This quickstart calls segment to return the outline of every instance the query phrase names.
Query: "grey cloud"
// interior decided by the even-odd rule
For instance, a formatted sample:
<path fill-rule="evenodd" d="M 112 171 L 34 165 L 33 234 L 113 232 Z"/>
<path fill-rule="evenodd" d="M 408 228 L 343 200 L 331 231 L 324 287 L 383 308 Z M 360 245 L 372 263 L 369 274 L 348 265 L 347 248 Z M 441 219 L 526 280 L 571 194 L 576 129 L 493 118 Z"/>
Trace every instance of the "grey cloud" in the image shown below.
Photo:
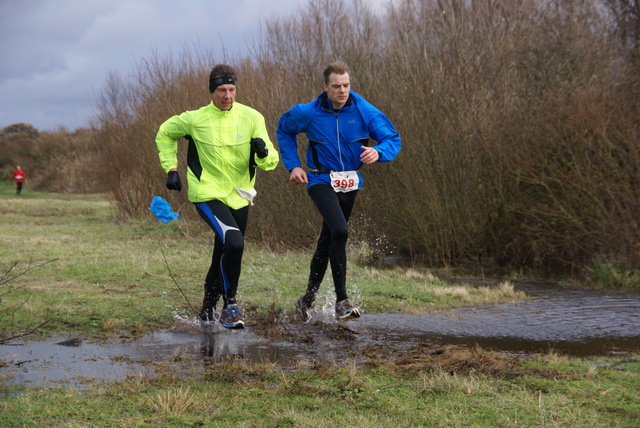
<path fill-rule="evenodd" d="M 180 53 L 185 46 L 195 47 L 222 52 L 223 47 L 227 54 L 236 57 L 244 55 L 247 45 L 259 39 L 259 30 L 264 31 L 264 20 L 287 15 L 307 4 L 308 0 L 240 0 L 232 2 L 223 0 L 0 0 L 0 50 L 3 62 L 0 72 L 0 128 L 16 122 L 27 122 L 42 130 L 56 129 L 60 124 L 71 130 L 85 125 L 92 113 L 92 106 L 111 71 L 123 76 L 135 70 L 136 64 L 155 53 L 161 56 Z M 371 0 L 376 3 L 386 0 Z"/>

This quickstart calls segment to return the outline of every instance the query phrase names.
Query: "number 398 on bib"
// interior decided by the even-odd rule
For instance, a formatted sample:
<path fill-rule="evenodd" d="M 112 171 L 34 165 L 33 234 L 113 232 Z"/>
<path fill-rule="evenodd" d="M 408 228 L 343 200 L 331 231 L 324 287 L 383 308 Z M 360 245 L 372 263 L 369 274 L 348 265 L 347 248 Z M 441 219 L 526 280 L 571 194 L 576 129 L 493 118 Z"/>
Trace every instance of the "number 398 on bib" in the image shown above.
<path fill-rule="evenodd" d="M 333 189 L 337 192 L 348 192 L 358 190 L 359 184 L 359 177 L 356 171 L 335 171 L 330 173 L 330 176 Z"/>

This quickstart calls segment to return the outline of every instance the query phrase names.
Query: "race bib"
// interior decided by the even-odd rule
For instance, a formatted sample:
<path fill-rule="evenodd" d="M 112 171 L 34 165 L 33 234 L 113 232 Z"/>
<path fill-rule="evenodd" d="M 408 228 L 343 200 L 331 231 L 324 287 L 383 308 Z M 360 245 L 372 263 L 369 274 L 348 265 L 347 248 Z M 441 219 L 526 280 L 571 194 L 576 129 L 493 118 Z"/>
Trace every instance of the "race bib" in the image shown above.
<path fill-rule="evenodd" d="M 358 190 L 359 184 L 359 177 L 356 171 L 335 171 L 330 173 L 330 176 L 333 189 L 337 192 L 348 192 Z"/>

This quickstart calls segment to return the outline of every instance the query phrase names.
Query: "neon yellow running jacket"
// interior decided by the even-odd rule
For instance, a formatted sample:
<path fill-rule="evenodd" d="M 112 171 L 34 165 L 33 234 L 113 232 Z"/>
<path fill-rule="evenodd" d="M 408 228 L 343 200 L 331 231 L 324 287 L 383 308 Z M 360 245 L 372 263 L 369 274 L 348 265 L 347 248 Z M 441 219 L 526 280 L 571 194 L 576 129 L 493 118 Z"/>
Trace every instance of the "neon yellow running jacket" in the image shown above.
<path fill-rule="evenodd" d="M 170 118 L 161 125 L 156 136 L 156 144 L 159 151 L 160 162 L 165 172 L 178 167 L 177 150 L 177 141 L 183 137 L 188 141 L 187 170 L 188 200 L 195 203 L 213 200 L 220 200 L 232 209 L 238 209 L 246 206 L 251 202 L 255 181 L 255 170 L 256 166 L 266 171 L 275 169 L 279 161 L 279 155 L 269 137 L 263 116 L 257 111 L 236 101 L 229 111 L 221 111 L 212 103 L 197 110 L 188 111 Z M 268 149 L 268 155 L 261 159 L 256 156 L 250 145 L 251 138 L 262 138 Z"/>

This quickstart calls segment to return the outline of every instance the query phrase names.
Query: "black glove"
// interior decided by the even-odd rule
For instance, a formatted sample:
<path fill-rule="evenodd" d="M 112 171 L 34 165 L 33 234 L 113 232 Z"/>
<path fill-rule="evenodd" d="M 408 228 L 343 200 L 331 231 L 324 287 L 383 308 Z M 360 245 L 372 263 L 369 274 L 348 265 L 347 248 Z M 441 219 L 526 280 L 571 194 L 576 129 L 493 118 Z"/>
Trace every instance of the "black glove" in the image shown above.
<path fill-rule="evenodd" d="M 169 171 L 165 184 L 168 189 L 180 191 L 182 187 L 182 184 L 179 175 L 177 171 Z"/>
<path fill-rule="evenodd" d="M 250 140 L 250 142 L 251 146 L 256 153 L 256 155 L 260 158 L 265 158 L 268 154 L 268 150 L 264 141 L 260 138 L 254 138 Z"/>

